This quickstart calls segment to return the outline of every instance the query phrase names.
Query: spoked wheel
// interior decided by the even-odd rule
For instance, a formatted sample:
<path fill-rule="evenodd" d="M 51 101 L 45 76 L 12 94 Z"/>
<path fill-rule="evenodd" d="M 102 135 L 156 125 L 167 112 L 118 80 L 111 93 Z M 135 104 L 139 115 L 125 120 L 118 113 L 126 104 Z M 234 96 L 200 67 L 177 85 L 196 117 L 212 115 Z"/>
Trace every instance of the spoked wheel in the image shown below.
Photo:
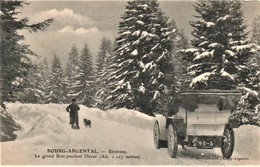
<path fill-rule="evenodd" d="M 234 150 L 234 146 L 235 140 L 234 133 L 233 129 L 228 126 L 226 126 L 224 131 L 224 135 L 225 137 L 221 147 L 221 151 L 224 158 L 229 158 L 231 157 Z"/>
<path fill-rule="evenodd" d="M 159 124 L 157 120 L 154 124 L 153 134 L 155 147 L 158 149 L 161 147 L 160 135 Z"/>
<path fill-rule="evenodd" d="M 177 131 L 175 127 L 174 128 L 173 124 L 170 124 L 168 130 L 168 149 L 170 157 L 175 158 L 177 154 L 178 144 L 178 140 Z"/>

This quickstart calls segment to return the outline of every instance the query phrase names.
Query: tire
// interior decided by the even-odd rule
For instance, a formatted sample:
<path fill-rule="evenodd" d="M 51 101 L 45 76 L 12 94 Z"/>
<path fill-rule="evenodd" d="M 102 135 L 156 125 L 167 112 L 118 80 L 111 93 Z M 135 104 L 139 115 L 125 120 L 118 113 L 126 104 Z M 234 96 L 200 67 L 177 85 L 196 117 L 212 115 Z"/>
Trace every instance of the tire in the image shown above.
<path fill-rule="evenodd" d="M 234 133 L 233 129 L 228 126 L 226 126 L 224 131 L 224 135 L 226 139 L 225 139 L 226 141 L 223 140 L 222 146 L 221 147 L 221 151 L 224 158 L 230 158 L 232 155 L 234 150 L 234 146 L 235 140 Z"/>
<path fill-rule="evenodd" d="M 153 135 L 155 147 L 156 149 L 160 149 L 162 145 L 162 141 L 160 139 L 160 132 L 159 125 L 158 121 L 155 121 L 153 131 Z"/>
<path fill-rule="evenodd" d="M 168 132 L 168 150 L 170 157 L 175 158 L 177 154 L 178 146 L 178 140 L 177 131 L 173 124 L 172 123 L 169 125 Z"/>

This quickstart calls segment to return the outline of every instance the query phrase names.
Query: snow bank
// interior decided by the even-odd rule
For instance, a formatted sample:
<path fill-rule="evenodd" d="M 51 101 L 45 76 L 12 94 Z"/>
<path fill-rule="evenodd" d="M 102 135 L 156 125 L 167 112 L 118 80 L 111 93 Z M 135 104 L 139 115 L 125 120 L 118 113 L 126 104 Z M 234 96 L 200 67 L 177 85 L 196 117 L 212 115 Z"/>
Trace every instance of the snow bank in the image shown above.
<path fill-rule="evenodd" d="M 27 133 L 27 131 L 30 131 L 31 127 L 27 127 L 27 125 L 32 126 L 30 125 L 35 125 L 41 122 L 44 123 L 43 128 L 46 129 L 52 128 L 53 122 L 61 122 L 56 119 L 60 119 L 65 113 L 68 117 L 68 114 L 65 109 L 69 105 L 65 104 L 31 104 L 11 103 L 7 103 L 7 109 L 15 118 L 19 119 L 19 123 L 24 127 L 23 133 Z M 151 129 L 153 125 L 153 117 L 147 115 L 135 110 L 129 110 L 124 108 L 122 109 L 113 109 L 105 111 L 95 108 L 89 108 L 80 104 L 80 122 L 83 118 L 87 118 L 91 119 L 95 117 L 102 119 L 109 120 L 138 128 Z"/>
<path fill-rule="evenodd" d="M 147 115 L 135 110 L 130 110 L 123 108 L 125 109 L 115 109 L 106 111 L 106 114 L 103 114 L 103 118 L 108 118 L 106 119 L 112 120 L 116 122 L 121 123 L 139 128 L 146 129 L 151 129 L 153 125 L 153 117 Z"/>
<path fill-rule="evenodd" d="M 79 118 L 80 130 L 73 130 L 69 124 L 69 114 L 65 111 L 67 104 L 42 104 L 44 105 L 34 104 L 9 103 L 7 106 L 8 113 L 12 114 L 22 126 L 22 130 L 17 133 L 17 140 L 9 142 L 0 143 L 1 150 L 0 155 L 2 159 L 1 164 L 8 165 L 28 165 L 61 164 L 65 165 L 86 164 L 98 164 L 102 165 L 125 164 L 133 164 L 133 160 L 134 159 L 126 159 L 123 161 L 118 161 L 118 159 L 112 159 L 112 154 L 109 154 L 110 159 L 90 158 L 42 158 L 45 154 L 52 155 L 46 150 L 59 148 L 68 150 L 71 149 L 95 149 L 99 152 L 98 154 L 90 154 L 93 156 L 99 156 L 100 150 L 101 151 L 105 151 L 107 154 L 110 149 L 115 150 L 122 150 L 127 152 L 127 155 L 143 155 L 143 149 L 138 149 L 142 147 L 148 152 L 153 148 L 153 142 L 151 133 L 152 127 L 152 118 L 136 111 L 123 109 L 104 111 L 94 108 L 90 108 L 80 105 Z M 83 120 L 85 118 L 91 120 L 92 124 L 92 128 L 85 128 Z M 35 153 L 41 155 L 41 158 L 34 158 Z M 139 159 L 134 162 L 135 163 L 140 163 Z M 72 153 L 66 153 L 66 155 L 72 155 Z M 143 162 L 149 162 L 143 158 Z"/>
<path fill-rule="evenodd" d="M 80 105 L 81 109 L 79 113 L 81 130 L 74 130 L 69 127 L 69 123 L 68 114 L 65 110 L 66 104 L 43 104 L 45 105 L 33 104 L 9 103 L 6 110 L 15 117 L 17 121 L 23 123 L 23 129 L 18 136 L 17 141 L 5 142 L 0 143 L 1 150 L 0 154 L 1 160 L 1 165 L 87 165 L 180 165 L 208 165 L 212 164 L 217 165 L 255 165 L 259 164 L 259 149 L 254 149 L 259 147 L 259 127 L 243 126 L 239 129 L 235 129 L 236 141 L 233 157 L 238 158 L 248 157 L 250 161 L 223 160 L 220 149 L 203 150 L 194 148 L 188 148 L 186 152 L 179 146 L 177 158 L 173 160 L 168 154 L 167 148 L 157 149 L 154 148 L 152 129 L 153 117 L 148 116 L 137 111 L 125 109 L 117 109 L 104 111 L 94 108 L 90 108 Z M 140 159 L 115 159 L 110 156 L 126 155 L 124 154 L 108 154 L 110 158 L 40 158 L 35 158 L 35 154 L 44 155 L 52 155 L 46 149 L 59 149 L 59 148 L 67 150 L 72 149 L 96 149 L 100 154 L 91 154 L 92 156 L 101 155 L 101 151 L 116 150 L 127 151 L 127 155 L 140 156 Z M 87 118 L 92 121 L 92 128 L 85 128 L 82 119 Z M 216 160 L 207 160 L 211 157 L 216 157 Z M 71 155 L 71 153 L 63 153 L 66 155 Z"/>

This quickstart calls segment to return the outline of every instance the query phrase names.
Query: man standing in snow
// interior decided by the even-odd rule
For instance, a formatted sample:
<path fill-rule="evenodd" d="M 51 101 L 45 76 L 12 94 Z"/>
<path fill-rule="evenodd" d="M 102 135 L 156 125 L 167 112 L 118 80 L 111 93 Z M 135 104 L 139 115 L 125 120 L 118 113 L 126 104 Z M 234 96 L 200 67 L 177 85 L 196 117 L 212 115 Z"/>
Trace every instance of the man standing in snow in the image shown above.
<path fill-rule="evenodd" d="M 70 123 L 72 128 L 75 129 L 73 128 L 77 129 L 81 129 L 79 127 L 78 114 L 78 110 L 80 110 L 79 106 L 76 104 L 76 100 L 74 97 L 72 100 L 72 104 L 69 105 L 66 109 L 66 111 L 70 113 Z M 76 122 L 76 127 L 74 127 L 74 125 Z"/>

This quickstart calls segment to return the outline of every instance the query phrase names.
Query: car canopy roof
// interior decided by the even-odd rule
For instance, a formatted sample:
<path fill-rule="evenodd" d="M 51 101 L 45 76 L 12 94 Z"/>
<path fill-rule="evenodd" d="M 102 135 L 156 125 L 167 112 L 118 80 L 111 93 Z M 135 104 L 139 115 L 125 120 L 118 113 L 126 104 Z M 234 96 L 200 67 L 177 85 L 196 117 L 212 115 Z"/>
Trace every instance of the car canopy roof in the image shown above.
<path fill-rule="evenodd" d="M 167 112 L 167 116 L 171 116 L 176 113 L 178 112 L 178 110 L 179 106 L 180 106 L 185 109 L 190 111 L 194 111 L 196 108 L 198 103 L 209 104 L 213 104 L 224 103 L 228 109 L 235 109 L 236 105 L 240 98 L 241 94 L 241 92 L 237 90 L 191 90 L 187 91 L 183 91 L 176 94 L 173 99 L 168 108 Z"/>

